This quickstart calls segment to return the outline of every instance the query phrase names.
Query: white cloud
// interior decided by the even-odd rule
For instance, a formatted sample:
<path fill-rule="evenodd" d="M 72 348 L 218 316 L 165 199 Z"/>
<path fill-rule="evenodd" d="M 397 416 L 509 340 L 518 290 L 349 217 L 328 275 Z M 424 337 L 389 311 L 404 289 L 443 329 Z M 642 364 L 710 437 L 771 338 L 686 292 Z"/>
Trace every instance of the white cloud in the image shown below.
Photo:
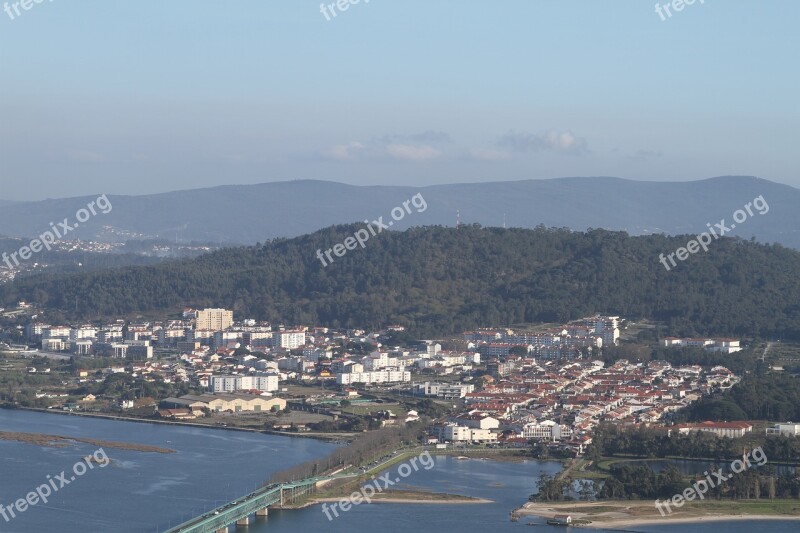
<path fill-rule="evenodd" d="M 421 133 L 408 135 L 399 134 L 387 135 L 380 140 L 386 144 L 400 143 L 421 144 L 446 144 L 453 141 L 448 133 L 441 131 L 428 130 Z"/>
<path fill-rule="evenodd" d="M 426 161 L 442 156 L 442 145 L 446 145 L 452 142 L 450 136 L 446 132 L 429 130 L 421 133 L 408 135 L 402 134 L 387 134 L 382 137 L 363 142 L 357 141 L 336 145 L 322 152 L 323 157 L 344 161 L 350 161 L 358 159 L 378 160 L 384 158 L 412 161 Z"/>
<path fill-rule="evenodd" d="M 439 151 L 427 145 L 415 146 L 404 144 L 390 144 L 386 149 L 387 154 L 396 158 L 417 161 L 429 160 L 437 157 L 441 155 Z"/>
<path fill-rule="evenodd" d="M 367 149 L 365 145 L 357 141 L 351 141 L 350 143 L 342 145 L 336 145 L 325 152 L 325 155 L 332 158 L 340 160 L 349 160 L 354 158 L 358 152 Z"/>
<path fill-rule="evenodd" d="M 547 132 L 538 134 L 512 132 L 505 135 L 498 140 L 497 146 L 514 152 L 525 153 L 545 151 L 551 151 L 562 153 L 578 154 L 587 151 L 587 143 L 585 139 L 577 137 L 570 131 L 561 131 L 551 130 Z"/>

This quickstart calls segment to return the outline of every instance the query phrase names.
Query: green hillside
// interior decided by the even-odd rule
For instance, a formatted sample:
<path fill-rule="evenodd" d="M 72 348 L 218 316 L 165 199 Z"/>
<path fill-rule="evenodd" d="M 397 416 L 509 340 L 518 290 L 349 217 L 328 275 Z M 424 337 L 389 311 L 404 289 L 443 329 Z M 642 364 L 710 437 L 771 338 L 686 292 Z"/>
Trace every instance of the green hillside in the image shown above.
<path fill-rule="evenodd" d="M 238 318 L 252 317 L 277 322 L 371 327 L 395 323 L 405 324 L 418 334 L 456 332 L 477 326 L 546 321 L 560 322 L 599 312 L 666 321 L 670 333 L 796 337 L 800 336 L 800 253 L 774 245 L 727 239 L 714 242 L 708 252 L 695 254 L 669 272 L 658 261 L 658 257 L 686 244 L 688 237 L 631 237 L 624 233 L 598 230 L 578 234 L 564 229 L 506 229 L 463 226 L 459 229 L 438 227 L 416 228 L 401 232 L 383 232 L 325 268 L 316 256 L 317 249 L 328 249 L 356 231 L 360 226 L 336 226 L 308 235 L 252 247 L 221 250 L 195 259 L 82 274 L 25 278 L 0 288 L 0 301 L 7 304 L 23 298 L 89 319 L 151 312 L 172 313 L 186 306 L 221 306 L 234 309 Z"/>

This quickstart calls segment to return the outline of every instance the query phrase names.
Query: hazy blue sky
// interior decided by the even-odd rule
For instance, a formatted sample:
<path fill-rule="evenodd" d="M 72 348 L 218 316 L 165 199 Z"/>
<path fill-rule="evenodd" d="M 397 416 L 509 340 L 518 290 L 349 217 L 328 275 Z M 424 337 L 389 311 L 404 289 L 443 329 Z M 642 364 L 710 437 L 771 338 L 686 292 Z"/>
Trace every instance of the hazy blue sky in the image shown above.
<path fill-rule="evenodd" d="M 36 199 L 99 193 L 136 194 L 227 184 L 311 178 L 359 184 L 421 184 L 601 175 L 648 180 L 691 180 L 726 174 L 753 175 L 799 187 L 800 93 L 799 45 L 800 1 L 698 0 L 663 22 L 650 0 L 585 1 L 487 0 L 365 0 L 328 21 L 315 0 L 206 1 L 47 0 L 18 15 L 0 14 L 0 199 Z"/>

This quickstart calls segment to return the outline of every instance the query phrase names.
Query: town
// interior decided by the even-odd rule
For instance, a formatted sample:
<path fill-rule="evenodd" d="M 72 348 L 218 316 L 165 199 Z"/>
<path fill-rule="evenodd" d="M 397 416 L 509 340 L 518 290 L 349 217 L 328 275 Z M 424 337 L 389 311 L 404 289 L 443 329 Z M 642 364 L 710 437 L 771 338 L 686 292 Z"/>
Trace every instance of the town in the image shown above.
<path fill-rule="evenodd" d="M 656 426 L 673 425 L 671 415 L 711 392 L 730 389 L 740 378 L 725 366 L 674 366 L 664 360 L 603 362 L 603 349 L 619 345 L 621 333 L 634 325 L 616 316 L 591 316 L 566 324 L 520 329 L 480 329 L 442 340 L 415 340 L 400 326 L 387 326 L 379 331 L 274 325 L 250 319 L 235 320 L 232 309 L 185 309 L 179 319 L 163 321 L 116 321 L 66 325 L 44 322 L 34 307 L 20 301 L 16 327 L 5 332 L 6 338 L 16 340 L 5 345 L 4 371 L 23 361 L 27 376 L 47 376 L 35 390 L 3 391 L 6 405 L 73 412 L 107 414 L 290 432 L 343 434 L 424 419 L 428 424 L 429 444 L 521 447 L 533 440 L 567 455 L 580 455 L 591 442 L 594 428 L 601 423 Z M 689 346 L 725 355 L 741 351 L 740 340 L 666 337 L 658 341 L 664 347 Z M 723 436 L 741 436 L 753 427 L 747 424 L 708 422 L 674 429 L 704 431 Z"/>

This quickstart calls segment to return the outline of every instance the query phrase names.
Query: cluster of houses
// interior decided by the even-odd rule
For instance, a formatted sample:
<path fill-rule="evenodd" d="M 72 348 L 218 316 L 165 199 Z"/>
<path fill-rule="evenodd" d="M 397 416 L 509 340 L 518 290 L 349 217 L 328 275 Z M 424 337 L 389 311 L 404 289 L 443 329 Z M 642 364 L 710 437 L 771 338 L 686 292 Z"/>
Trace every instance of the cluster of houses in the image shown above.
<path fill-rule="evenodd" d="M 482 377 L 483 385 L 480 392 L 467 388 L 459 390 L 453 385 L 417 384 L 411 392 L 440 397 L 456 397 L 457 391 L 465 402 L 464 412 L 438 421 L 433 433 L 442 440 L 454 442 L 526 442 L 530 439 L 537 439 L 580 451 L 590 441 L 593 428 L 602 421 L 620 424 L 656 424 L 668 421 L 670 413 L 687 406 L 715 388 L 729 388 L 739 380 L 729 369 L 719 366 L 706 370 L 698 366 L 674 367 L 662 361 L 634 364 L 621 359 L 608 368 L 600 361 L 567 361 L 560 365 L 554 362 L 529 359 L 510 374 L 497 378 L 487 375 Z M 722 436 L 733 436 L 733 425 L 740 431 L 738 424 L 707 423 L 696 430 L 711 431 Z"/>
<path fill-rule="evenodd" d="M 385 347 L 381 340 L 404 329 L 393 325 L 377 332 L 304 326 L 288 328 L 248 319 L 235 323 L 230 309 L 186 309 L 180 319 L 160 322 L 116 322 L 100 325 L 61 326 L 32 321 L 25 329 L 30 343 L 38 343 L 44 351 L 124 358 L 136 377 L 157 375 L 167 383 L 185 382 L 209 392 L 161 401 L 161 415 L 176 418 L 192 418 L 204 413 L 231 411 L 269 412 L 286 408 L 285 400 L 275 396 L 287 381 L 329 382 L 346 391 L 356 388 L 390 388 L 414 395 L 455 401 L 464 406 L 458 413 L 436 422 L 432 435 L 442 442 L 519 442 L 537 439 L 580 450 L 590 441 L 593 427 L 604 421 L 622 424 L 661 423 L 708 391 L 732 387 L 739 379 L 724 366 L 707 369 L 697 366 L 674 367 L 661 360 L 638 365 L 621 359 L 609 367 L 594 358 L 603 347 L 618 344 L 620 321 L 616 316 L 592 316 L 557 328 L 534 331 L 483 329 L 463 333 L 462 339 L 422 341 L 414 348 Z M 666 339 L 662 340 L 665 346 L 698 346 L 727 353 L 739 350 L 739 342 L 731 339 Z M 738 427 L 704 426 L 695 430 L 715 432 L 724 436 L 746 430 Z M 178 356 L 168 360 L 152 358 L 161 352 Z M 692 431 L 690 427 L 675 427 L 676 432 Z M 111 372 L 127 370 L 121 365 Z M 413 380 L 412 374 L 427 376 Z"/>
<path fill-rule="evenodd" d="M 484 329 L 464 333 L 464 339 L 469 343 L 468 347 L 490 357 L 504 357 L 514 353 L 527 355 L 542 359 L 578 358 L 587 355 L 591 355 L 593 349 L 616 345 L 619 338 L 619 316 L 593 316 L 561 327 L 532 332 L 516 332 L 510 329 L 498 330 Z"/>

